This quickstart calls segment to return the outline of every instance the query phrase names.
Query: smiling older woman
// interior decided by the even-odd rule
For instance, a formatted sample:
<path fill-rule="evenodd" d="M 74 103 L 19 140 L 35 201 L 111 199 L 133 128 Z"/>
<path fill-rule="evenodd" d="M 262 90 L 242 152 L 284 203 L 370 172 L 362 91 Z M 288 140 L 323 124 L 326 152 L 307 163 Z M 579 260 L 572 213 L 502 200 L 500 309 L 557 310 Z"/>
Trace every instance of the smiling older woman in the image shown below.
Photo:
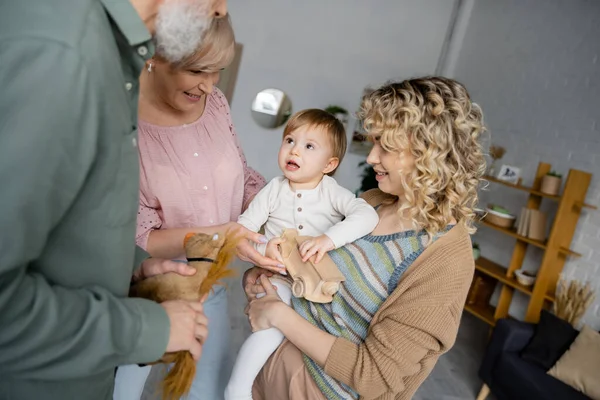
<path fill-rule="evenodd" d="M 423 78 L 385 85 L 364 99 L 361 111 L 366 130 L 375 143 L 367 159 L 376 172 L 379 188 L 365 194 L 364 198 L 376 208 L 381 221 L 372 233 L 328 254 L 347 278 L 330 304 L 317 304 L 295 297 L 290 308 L 281 301 L 260 269 L 253 269 L 246 273 L 246 293 L 251 301 L 248 308 L 250 323 L 255 331 L 276 327 L 287 339 L 265 365 L 255 382 L 253 396 L 254 400 L 347 399 L 410 399 L 432 369 L 440 355 L 453 347 L 465 298 L 473 275 L 474 265 L 469 234 L 473 231 L 474 207 L 477 201 L 477 189 L 485 164 L 478 138 L 483 128 L 481 110 L 471 100 L 465 88 L 454 80 L 442 78 Z M 255 294 L 266 291 L 266 296 L 255 300 Z M 253 284 L 258 277 L 260 285 Z"/>
<path fill-rule="evenodd" d="M 235 40 L 229 17 L 220 19 L 214 19 L 204 35 L 201 46 L 191 55 L 175 63 L 167 61 L 159 52 L 148 64 L 140 79 L 139 132 L 140 168 L 140 203 L 137 234 L 137 243 L 153 256 L 185 260 L 182 245 L 185 234 L 191 231 L 212 233 L 216 226 L 234 222 L 265 183 L 264 178 L 248 166 L 237 137 L 226 98 L 215 86 L 221 72 L 234 58 Z M 209 336 L 197 367 L 197 374 L 188 399 L 221 399 L 231 369 L 230 340 L 230 324 L 225 287 L 219 287 L 205 302 L 204 309 L 209 321 Z"/>
<path fill-rule="evenodd" d="M 222 92 L 215 87 L 221 72 L 234 58 L 235 40 L 230 20 L 228 16 L 212 20 L 202 36 L 201 44 L 192 54 L 176 61 L 170 61 L 176 49 L 168 48 L 178 44 L 168 40 L 158 41 L 157 53 L 147 64 L 140 78 L 139 130 L 140 178 L 140 199 L 136 239 L 138 244 L 154 257 L 184 260 L 183 239 L 188 232 L 212 233 L 230 228 L 255 195 L 265 184 L 264 178 L 248 166 L 238 140 L 227 101 Z M 196 378 L 187 399 L 221 399 L 231 370 L 230 337 L 230 324 L 226 288 L 219 287 L 204 302 L 204 310 L 209 322 L 209 335 L 197 366 Z M 160 366 L 154 366 L 146 387 L 150 395 L 157 393 L 155 385 L 164 371 Z M 135 366 L 127 366 L 128 370 L 135 370 Z"/>

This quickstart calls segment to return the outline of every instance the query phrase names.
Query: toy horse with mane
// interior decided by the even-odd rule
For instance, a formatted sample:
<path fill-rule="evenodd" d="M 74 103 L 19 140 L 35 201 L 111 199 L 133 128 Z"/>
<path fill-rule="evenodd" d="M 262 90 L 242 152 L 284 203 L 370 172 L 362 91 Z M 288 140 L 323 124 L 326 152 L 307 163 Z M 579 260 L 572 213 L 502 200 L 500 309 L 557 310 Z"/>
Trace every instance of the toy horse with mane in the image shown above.
<path fill-rule="evenodd" d="M 233 275 L 233 271 L 227 268 L 235 254 L 236 239 L 229 235 L 225 236 L 217 234 L 213 235 L 189 233 L 185 238 L 184 245 L 188 264 L 196 269 L 196 274 L 189 276 L 184 276 L 174 273 L 169 273 L 148 278 L 132 286 L 130 290 L 130 296 L 149 299 L 160 303 L 169 300 L 177 300 L 196 301 L 201 299 L 210 292 L 214 285 L 221 284 L 224 278 Z M 167 353 L 156 363 L 174 363 L 163 382 L 163 399 L 178 399 L 189 392 L 196 372 L 196 364 L 191 354 L 187 350 L 174 353 Z"/>

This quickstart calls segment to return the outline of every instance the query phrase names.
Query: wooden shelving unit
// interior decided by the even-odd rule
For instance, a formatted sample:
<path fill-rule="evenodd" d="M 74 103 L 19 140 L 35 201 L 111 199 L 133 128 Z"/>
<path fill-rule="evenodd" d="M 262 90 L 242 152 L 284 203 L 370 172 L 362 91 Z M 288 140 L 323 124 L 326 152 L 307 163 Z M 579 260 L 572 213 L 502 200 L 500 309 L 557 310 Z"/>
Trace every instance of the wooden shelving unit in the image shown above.
<path fill-rule="evenodd" d="M 529 322 L 538 322 L 542 308 L 551 304 L 554 300 L 554 294 L 559 277 L 567 257 L 577 257 L 581 255 L 569 249 L 581 212 L 583 208 L 597 209 L 598 207 L 584 203 L 592 175 L 583 171 L 570 169 L 562 193 L 559 197 L 539 192 L 542 178 L 551 170 L 551 164 L 539 163 L 532 187 L 512 184 L 489 176 L 484 178 L 492 184 L 499 184 L 529 193 L 526 208 L 539 209 L 542 199 L 558 202 L 558 208 L 547 240 L 541 241 L 518 235 L 515 229 L 506 229 L 484 221 L 479 222 L 481 226 L 491 228 L 498 232 L 516 239 L 510 263 L 507 267 L 483 257 L 476 259 L 476 274 L 489 281 L 502 285 L 500 296 L 496 308 L 486 302 L 467 303 L 464 309 L 493 327 L 498 319 L 508 317 L 508 312 L 515 290 L 528 295 L 529 299 L 525 320 Z M 523 286 L 517 280 L 514 273 L 521 268 L 529 245 L 536 246 L 545 252 L 533 286 Z"/>
<path fill-rule="evenodd" d="M 495 308 L 488 304 L 476 304 L 474 305 L 465 305 L 465 310 L 466 310 L 491 326 L 495 326 L 496 319 L 494 318 L 495 312 Z"/>

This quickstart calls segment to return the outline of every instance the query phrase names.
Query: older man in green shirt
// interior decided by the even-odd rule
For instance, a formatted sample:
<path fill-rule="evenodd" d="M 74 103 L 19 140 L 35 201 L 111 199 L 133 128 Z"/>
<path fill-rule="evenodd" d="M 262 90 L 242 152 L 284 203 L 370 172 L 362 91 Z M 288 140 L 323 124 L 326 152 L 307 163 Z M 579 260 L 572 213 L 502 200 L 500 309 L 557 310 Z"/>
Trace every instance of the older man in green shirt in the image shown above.
<path fill-rule="evenodd" d="M 156 361 L 166 351 L 188 350 L 198 359 L 207 330 L 201 304 L 175 301 L 158 304 L 141 299 L 127 298 L 130 281 L 170 271 L 188 274 L 185 265 L 163 260 L 147 259 L 147 254 L 133 246 L 138 199 L 138 165 L 136 136 L 138 77 L 143 64 L 153 53 L 151 34 L 159 7 L 164 0 L 21 0 L 1 2 L 0 10 L 0 399 L 61 399 L 108 399 L 112 397 L 115 366 Z M 209 2 L 211 15 L 225 15 L 225 0 L 199 0 Z"/>

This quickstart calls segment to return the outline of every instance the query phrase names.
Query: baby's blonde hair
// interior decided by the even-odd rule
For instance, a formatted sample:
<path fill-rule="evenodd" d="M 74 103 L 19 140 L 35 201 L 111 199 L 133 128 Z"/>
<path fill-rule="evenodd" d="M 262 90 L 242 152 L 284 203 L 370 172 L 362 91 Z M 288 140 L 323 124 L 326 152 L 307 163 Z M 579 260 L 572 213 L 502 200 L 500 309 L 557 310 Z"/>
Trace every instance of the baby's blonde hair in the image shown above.
<path fill-rule="evenodd" d="M 439 77 L 427 77 L 387 84 L 365 97 L 362 102 L 359 114 L 368 135 L 380 136 L 380 144 L 385 151 L 392 152 L 409 151 L 415 159 L 415 169 L 402 180 L 404 191 L 399 212 L 408 214 L 417 229 L 424 229 L 431 237 L 446 228 L 453 219 L 466 225 L 470 233 L 474 233 L 474 208 L 478 201 L 478 186 L 485 169 L 485 160 L 479 137 L 484 130 L 483 117 L 480 107 L 472 102 L 466 88 L 455 80 Z"/>
<path fill-rule="evenodd" d="M 235 54 L 235 37 L 229 14 L 222 18 L 213 18 L 209 26 L 203 34 L 202 40 L 200 45 L 195 52 L 184 58 L 180 62 L 171 63 L 172 68 L 180 70 L 192 70 L 216 72 L 226 67 L 233 61 Z"/>

